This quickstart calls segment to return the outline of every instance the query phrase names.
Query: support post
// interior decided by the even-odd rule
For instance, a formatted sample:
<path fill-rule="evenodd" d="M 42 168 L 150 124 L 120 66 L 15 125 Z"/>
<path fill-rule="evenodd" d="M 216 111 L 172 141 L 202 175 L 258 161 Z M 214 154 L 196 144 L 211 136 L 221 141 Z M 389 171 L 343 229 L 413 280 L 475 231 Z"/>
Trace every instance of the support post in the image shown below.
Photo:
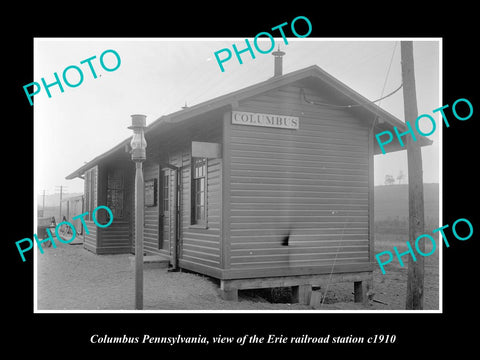
<path fill-rule="evenodd" d="M 144 217 L 144 184 L 142 162 L 136 162 L 135 187 L 135 265 L 135 310 L 143 310 L 143 235 L 144 223 L 143 225 Z"/>
<path fill-rule="evenodd" d="M 221 280 L 220 289 L 220 294 L 223 300 L 232 301 L 238 301 L 238 289 L 230 286 L 230 285 L 227 281 Z"/>
<path fill-rule="evenodd" d="M 133 130 L 134 134 L 130 143 L 132 160 L 135 162 L 136 169 L 135 178 L 135 310 L 143 310 L 143 242 L 144 220 L 144 183 L 142 162 L 146 160 L 146 150 L 147 144 L 144 135 L 144 129 L 146 126 L 146 115 L 135 114 L 131 116 L 133 125 L 128 128 Z"/>
<path fill-rule="evenodd" d="M 366 301 L 366 288 L 365 290 L 366 285 L 364 281 L 358 281 L 354 282 L 354 302 L 357 303 L 365 303 Z"/>
<path fill-rule="evenodd" d="M 408 171 L 409 191 L 409 242 L 414 249 L 416 238 L 424 233 L 424 209 L 423 186 L 422 158 L 420 145 L 418 141 L 412 141 L 412 137 L 407 137 L 407 144 Z M 413 45 L 413 41 L 401 41 L 402 72 L 404 101 L 404 108 L 405 120 L 412 124 L 416 119 L 418 115 L 414 72 Z M 418 256 L 415 262 L 410 255 L 408 266 L 407 292 L 406 299 L 406 309 L 415 310 L 419 310 L 423 309 L 424 291 L 424 256 Z M 419 245 L 420 250 L 424 253 L 425 247 L 423 240 Z"/>
<path fill-rule="evenodd" d="M 312 291 L 312 285 L 308 284 L 304 285 L 292 286 L 292 303 L 297 303 L 307 305 L 310 303 L 310 299 Z"/>

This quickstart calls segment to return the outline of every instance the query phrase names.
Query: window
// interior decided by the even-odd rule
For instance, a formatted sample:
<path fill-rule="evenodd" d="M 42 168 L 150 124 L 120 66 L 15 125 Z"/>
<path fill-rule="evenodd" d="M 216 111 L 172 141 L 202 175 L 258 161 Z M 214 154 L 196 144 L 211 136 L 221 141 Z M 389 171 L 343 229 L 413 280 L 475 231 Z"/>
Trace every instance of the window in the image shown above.
<path fill-rule="evenodd" d="M 165 170 L 163 177 L 163 211 L 169 211 L 169 181 L 170 177 L 168 173 Z"/>
<path fill-rule="evenodd" d="M 107 176 L 107 206 L 112 212 L 114 219 L 123 218 L 124 214 L 124 185 L 123 174 L 120 169 L 109 169 Z"/>
<path fill-rule="evenodd" d="M 191 223 L 193 224 L 206 225 L 206 184 L 207 162 L 207 158 L 192 158 L 192 179 L 191 186 L 192 190 L 191 205 Z"/>

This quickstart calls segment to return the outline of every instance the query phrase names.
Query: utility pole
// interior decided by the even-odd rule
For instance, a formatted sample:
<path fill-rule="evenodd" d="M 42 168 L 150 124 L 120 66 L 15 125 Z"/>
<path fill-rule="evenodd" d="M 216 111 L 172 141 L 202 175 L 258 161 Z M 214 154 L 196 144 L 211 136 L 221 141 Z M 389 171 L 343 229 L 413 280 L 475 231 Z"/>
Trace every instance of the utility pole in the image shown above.
<path fill-rule="evenodd" d="M 59 188 L 60 193 L 59 208 L 59 217 L 60 223 L 62 220 L 62 199 L 64 186 L 60 185 L 55 187 Z"/>
<path fill-rule="evenodd" d="M 45 194 L 46 190 L 44 188 L 43 193 L 42 207 L 42 211 L 41 216 L 44 217 L 45 201 Z"/>
<path fill-rule="evenodd" d="M 409 191 L 409 242 L 413 250 L 415 247 L 415 241 L 420 235 L 424 234 L 424 209 L 423 180 L 422 159 L 421 148 L 418 141 L 413 141 L 411 137 L 407 137 L 407 144 L 408 171 Z M 418 116 L 414 71 L 413 48 L 413 41 L 401 41 L 401 63 L 402 71 L 405 121 L 413 124 Z M 417 256 L 415 262 L 410 255 L 408 265 L 408 272 L 406 302 L 406 310 L 423 310 L 424 296 L 424 256 Z M 425 245 L 423 241 L 418 244 L 419 249 L 424 253 L 425 251 Z"/>

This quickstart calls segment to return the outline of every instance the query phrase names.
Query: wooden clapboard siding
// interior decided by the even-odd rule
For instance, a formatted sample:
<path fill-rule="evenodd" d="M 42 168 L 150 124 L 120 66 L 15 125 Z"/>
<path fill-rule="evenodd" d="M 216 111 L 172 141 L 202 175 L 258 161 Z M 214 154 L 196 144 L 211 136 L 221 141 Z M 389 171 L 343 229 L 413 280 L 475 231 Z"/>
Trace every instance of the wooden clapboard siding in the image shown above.
<path fill-rule="evenodd" d="M 305 103 L 301 98 L 299 86 L 289 85 L 240 102 L 236 110 L 298 116 L 301 122 L 298 130 L 228 124 L 226 133 L 230 136 L 225 141 L 227 145 L 225 162 L 229 162 L 229 243 L 228 265 L 223 274 L 224 278 L 293 275 L 334 271 L 358 271 L 370 268 L 369 223 L 369 157 L 368 124 L 358 119 L 348 110 L 320 107 Z M 308 98 L 318 102 L 329 103 L 329 99 L 312 90 L 305 89 Z"/>
<path fill-rule="evenodd" d="M 179 256 L 179 260 L 180 266 L 214 276 L 218 277 L 221 264 L 221 238 L 220 234 L 221 220 L 221 183 L 222 163 L 221 159 L 208 159 L 207 164 L 206 187 L 207 187 L 206 210 L 206 222 L 205 226 L 191 225 L 191 147 L 186 145 L 176 157 L 179 163 L 181 159 L 181 192 L 180 207 L 182 223 L 181 228 L 181 244 Z M 220 120 L 213 127 L 208 129 L 211 132 L 198 140 L 200 141 L 221 142 L 221 132 Z"/>
<path fill-rule="evenodd" d="M 96 253 L 97 247 L 97 231 L 98 229 L 94 222 L 89 220 L 85 220 L 86 228 L 85 226 L 83 235 L 84 239 L 84 247 L 90 251 Z M 88 235 L 87 232 L 87 228 L 88 230 Z"/>
<path fill-rule="evenodd" d="M 103 253 L 107 254 L 120 253 L 128 253 L 130 250 L 129 225 L 129 221 L 114 220 L 111 225 L 105 228 L 101 228 L 97 230 L 100 234 L 100 245 L 96 251 L 99 254 Z"/>

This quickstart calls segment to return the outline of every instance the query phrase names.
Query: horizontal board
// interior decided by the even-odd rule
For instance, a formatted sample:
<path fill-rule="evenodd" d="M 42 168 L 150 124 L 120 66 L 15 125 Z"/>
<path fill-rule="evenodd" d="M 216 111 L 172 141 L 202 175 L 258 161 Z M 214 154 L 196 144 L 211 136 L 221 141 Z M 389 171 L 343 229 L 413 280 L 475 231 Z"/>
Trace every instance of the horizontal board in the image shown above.
<path fill-rule="evenodd" d="M 300 204 L 339 205 L 363 205 L 368 204 L 368 197 L 363 194 L 356 194 L 334 193 L 322 192 L 306 194 L 300 194 L 289 192 L 279 192 L 276 194 L 267 195 L 253 194 L 246 192 L 235 191 L 237 192 L 231 198 L 232 208 L 236 208 L 237 203 L 239 207 L 247 205 L 254 209 L 259 204 L 275 204 L 279 205 L 283 204 L 302 205 Z"/>
<path fill-rule="evenodd" d="M 263 263 L 283 261 L 292 262 L 312 260 L 314 261 L 321 260 L 362 259 L 368 259 L 368 248 L 363 248 L 359 250 L 348 248 L 333 248 L 329 249 L 326 249 L 322 251 L 313 251 L 309 252 L 299 251 L 303 249 L 297 249 L 297 252 L 291 251 L 287 252 L 283 252 L 278 249 L 271 249 L 268 251 L 262 252 L 258 251 L 242 252 L 243 253 L 237 252 L 232 253 L 231 259 L 232 263 L 258 263 L 265 262 Z"/>
<path fill-rule="evenodd" d="M 367 262 L 356 262 L 358 263 L 342 264 L 321 264 L 305 265 L 301 264 L 295 265 L 291 264 L 287 267 L 281 266 L 266 267 L 261 265 L 244 268 L 229 269 L 222 271 L 221 275 L 222 279 L 238 279 L 242 281 L 245 279 L 271 277 L 300 276 L 321 275 L 328 276 L 329 279 L 346 278 L 351 279 L 350 281 L 358 281 L 353 279 L 357 279 L 359 281 L 366 280 L 364 276 L 360 277 L 356 275 L 363 274 L 368 271 L 371 274 L 373 267 L 371 263 Z M 318 282 L 320 285 L 322 282 Z"/>
<path fill-rule="evenodd" d="M 232 253 L 239 250 L 252 251 L 263 250 L 268 251 L 279 250 L 287 253 L 290 251 L 297 251 L 294 249 L 302 249 L 300 251 L 307 252 L 311 249 L 318 248 L 318 249 L 327 248 L 336 249 L 346 247 L 368 247 L 368 240 L 365 236 L 362 240 L 362 237 L 355 237 L 335 238 L 330 238 L 327 240 L 316 238 L 310 241 L 304 240 L 289 241 L 288 246 L 284 246 L 284 241 L 279 238 L 250 238 L 248 242 L 241 239 L 233 239 L 231 246 Z"/>
<path fill-rule="evenodd" d="M 281 229 L 288 230 L 294 227 L 294 224 L 289 223 L 285 222 L 242 222 L 244 223 L 236 222 L 231 222 L 231 229 L 233 230 L 237 229 L 241 230 L 248 229 L 269 229 L 267 228 L 276 229 Z M 312 229 L 326 227 L 330 228 L 336 226 L 340 228 L 356 227 L 362 226 L 364 227 L 369 225 L 366 221 L 352 222 L 351 221 L 347 222 L 343 221 L 333 222 L 332 221 L 320 222 L 302 222 L 301 227 L 305 229 Z M 300 227 L 299 225 L 294 228 Z"/>
<path fill-rule="evenodd" d="M 352 267 L 356 264 L 363 263 L 369 263 L 368 256 L 364 257 L 363 256 L 357 257 L 353 256 L 348 258 L 336 259 L 334 257 L 314 260 L 310 259 L 297 259 L 294 261 L 290 261 L 287 259 L 280 259 L 268 261 L 262 260 L 263 261 L 240 262 L 231 262 L 231 269 L 256 269 L 258 270 L 272 268 L 281 268 L 288 272 L 290 268 L 294 267 L 319 266 L 332 266 L 332 268 L 336 265 L 351 265 Z"/>
<path fill-rule="evenodd" d="M 217 267 L 219 266 L 219 259 L 215 259 L 213 260 L 209 259 L 206 257 L 202 256 L 198 256 L 199 254 L 190 253 L 186 253 L 182 252 L 182 260 L 188 261 L 195 264 L 208 266 Z"/>
<path fill-rule="evenodd" d="M 185 237 L 183 243 L 183 245 L 190 245 L 188 244 L 203 246 L 214 248 L 218 248 L 219 243 L 218 238 L 211 237 L 207 238 L 193 237 Z"/>
<path fill-rule="evenodd" d="M 278 200 L 280 201 L 275 202 L 275 209 L 281 211 L 309 211 L 322 210 L 333 211 L 347 209 L 351 211 L 358 211 L 363 210 L 368 211 L 368 204 L 361 204 L 353 203 L 348 204 L 344 201 L 336 204 L 332 203 L 325 203 L 321 204 L 313 203 L 306 203 L 306 204 L 302 202 L 294 203 Z M 268 210 L 272 209 L 272 202 L 265 202 L 259 203 L 254 206 L 250 203 L 241 203 L 235 202 L 235 205 L 231 208 L 235 211 L 257 211 Z"/>
<path fill-rule="evenodd" d="M 284 144 L 295 144 L 295 147 L 299 149 L 311 149 L 341 151 L 353 151 L 368 152 L 368 147 L 363 142 L 356 144 L 341 142 L 336 142 L 330 143 L 318 141 L 317 137 L 308 139 L 304 136 L 289 136 L 288 138 L 278 139 L 279 138 L 271 139 L 267 139 L 254 133 L 246 136 L 231 136 L 231 145 L 256 145 L 261 144 L 266 147 L 278 147 L 279 143 Z"/>
<path fill-rule="evenodd" d="M 267 216 L 231 216 L 232 222 L 240 224 L 245 223 L 266 223 L 275 224 L 279 223 L 290 222 L 300 226 L 304 223 L 340 223 L 363 222 L 368 223 L 368 216 L 325 216 L 304 216 L 284 215 L 280 215 L 272 214 Z"/>
<path fill-rule="evenodd" d="M 250 236 L 240 235 L 233 235 L 231 238 L 232 247 L 235 243 L 243 247 L 248 247 L 249 245 L 258 247 L 265 246 L 285 246 L 287 241 L 289 246 L 338 246 L 344 244 L 364 244 L 368 239 L 367 235 L 363 234 L 320 234 L 322 233 L 314 234 L 298 235 L 294 231 L 292 235 L 288 230 L 280 234 L 262 235 L 254 235 Z"/>
<path fill-rule="evenodd" d="M 128 246 L 130 245 L 130 241 L 129 243 L 128 239 L 120 239 L 117 238 L 113 239 L 102 239 L 102 247 L 113 247 L 120 246 L 118 247 Z"/>
<path fill-rule="evenodd" d="M 219 241 L 219 237 L 218 236 L 217 231 L 208 229 L 201 229 L 203 228 L 196 229 L 192 228 L 188 228 L 188 230 L 184 230 L 183 232 L 183 236 L 185 241 L 192 240 L 200 240 L 213 241 L 217 242 Z"/>
<path fill-rule="evenodd" d="M 198 249 L 186 248 L 184 247 L 182 250 L 182 257 L 185 258 L 191 257 L 195 257 L 199 259 L 207 260 L 211 263 L 215 263 L 218 264 L 219 262 L 220 257 L 218 253 L 217 254 L 209 252 L 203 251 L 200 250 L 202 249 Z"/>
<path fill-rule="evenodd" d="M 283 208 L 267 209 L 269 210 L 253 208 L 255 209 L 246 209 L 236 210 L 238 209 L 231 210 L 230 215 L 232 216 L 247 217 L 251 216 L 260 217 L 276 216 L 283 217 L 296 217 L 300 216 L 307 217 L 326 216 L 330 217 L 334 215 L 337 216 L 368 216 L 368 210 L 349 210 L 347 206 L 345 208 L 332 211 L 332 210 L 301 209 Z"/>
<path fill-rule="evenodd" d="M 348 235 L 368 235 L 368 225 L 363 227 L 338 227 L 334 228 L 332 227 L 314 228 L 308 229 L 304 228 L 280 229 L 276 228 L 272 229 L 240 230 L 235 230 L 233 228 L 230 232 L 232 237 L 236 239 L 242 237 L 249 238 L 253 238 L 272 235 L 273 236 L 285 235 L 289 234 L 292 236 L 307 236 Z"/>
<path fill-rule="evenodd" d="M 348 140 L 350 144 L 355 144 L 360 145 L 368 143 L 368 129 L 360 129 L 344 128 L 333 126 L 328 126 L 321 124 L 310 124 L 302 123 L 303 118 L 300 118 L 300 130 L 290 130 L 274 128 L 267 128 L 272 132 L 289 132 L 291 136 L 290 141 L 295 139 L 296 132 L 300 132 L 307 133 L 311 136 L 316 136 L 320 143 L 322 139 L 326 138 L 337 140 L 333 143 L 341 143 L 345 140 Z M 235 136 L 239 136 L 238 130 L 244 130 L 238 128 L 247 127 L 246 125 L 232 125 L 232 134 Z M 249 126 L 252 128 L 260 128 L 257 126 Z M 253 129 L 249 131 L 254 131 Z"/>
<path fill-rule="evenodd" d="M 188 250 L 203 252 L 216 255 L 218 256 L 220 251 L 218 245 L 219 244 L 208 244 L 202 243 L 204 244 L 200 245 L 197 243 L 186 243 L 184 244 L 183 245 L 183 249 Z M 212 245 L 210 246 L 205 246 L 207 245 Z"/>
<path fill-rule="evenodd" d="M 263 165 L 237 164 L 231 172 L 232 177 L 237 178 L 237 177 L 260 178 L 281 178 L 294 180 L 297 179 L 315 179 L 319 181 L 326 181 L 330 180 L 343 181 L 357 181 L 368 182 L 368 174 L 364 171 L 353 171 L 347 172 L 340 169 L 331 170 L 319 169 L 316 171 L 312 171 L 311 168 L 303 168 L 300 170 L 296 167 L 292 169 L 284 167 L 280 168 L 273 166 L 267 167 Z"/>
<path fill-rule="evenodd" d="M 259 176 L 247 176 L 231 176 L 231 184 L 240 184 L 255 185 L 277 185 L 300 186 L 308 188 L 317 186 L 335 187 L 368 187 L 368 181 L 358 179 L 340 180 L 323 180 L 316 178 L 304 178 L 298 177 L 294 178 L 285 176 L 285 174 L 279 175 L 277 177 Z"/>
<path fill-rule="evenodd" d="M 315 167 L 319 169 L 342 169 L 346 170 L 351 169 L 356 169 L 365 170 L 367 166 L 363 163 L 358 163 L 350 161 L 346 158 L 341 161 L 330 158 L 324 158 L 321 162 L 317 159 L 313 158 L 307 159 L 308 158 L 298 157 L 297 159 L 293 159 L 285 157 L 273 157 L 269 159 L 268 157 L 256 157 L 251 154 L 238 154 L 238 152 L 231 156 L 231 165 L 232 169 L 236 169 L 236 165 L 252 164 L 266 166 L 287 167 L 300 167 L 308 168 Z"/>
<path fill-rule="evenodd" d="M 310 255 L 317 254 L 330 254 L 334 253 L 337 254 L 348 252 L 364 252 L 368 251 L 368 243 L 364 243 L 361 245 L 350 245 L 350 243 L 341 243 L 335 246 L 325 244 L 317 242 L 318 246 L 282 246 L 254 248 L 232 248 L 232 257 L 266 256 L 283 255 L 299 255 L 306 254 Z"/>
<path fill-rule="evenodd" d="M 345 185 L 341 186 L 325 185 L 320 184 L 316 185 L 311 184 L 302 186 L 303 185 L 297 183 L 285 184 L 246 183 L 236 182 L 232 179 L 231 186 L 232 195 L 237 189 L 245 192 L 251 191 L 253 195 L 259 192 L 264 195 L 268 195 L 275 192 L 286 192 L 302 195 L 313 193 L 326 192 L 340 192 L 348 194 L 354 192 L 358 194 L 368 194 L 369 189 L 368 186 L 361 186 Z"/>
<path fill-rule="evenodd" d="M 287 143 L 293 141 L 300 143 L 309 143 L 313 147 L 317 146 L 321 147 L 327 145 L 356 146 L 360 148 L 364 148 L 368 146 L 368 137 L 362 138 L 354 137 L 340 136 L 337 134 L 329 134 L 327 137 L 325 133 L 324 134 L 314 131 L 289 131 L 281 130 L 274 132 L 272 130 L 259 127 L 255 127 L 255 131 L 246 126 L 236 126 L 232 131 L 231 138 L 235 140 L 238 143 L 242 143 L 243 139 L 253 139 L 262 140 L 260 139 L 275 141 L 278 143 Z"/>
<path fill-rule="evenodd" d="M 338 164 L 354 164 L 368 166 L 368 158 L 365 156 L 360 157 L 348 156 L 341 156 L 337 154 L 300 154 L 289 152 L 291 153 L 280 153 L 273 151 L 267 151 L 259 152 L 245 148 L 245 149 L 235 151 L 232 155 L 232 162 L 234 159 L 247 158 L 254 158 L 259 160 L 264 159 L 271 159 L 297 161 L 314 161 L 318 167 L 322 162 L 334 162 Z"/>
<path fill-rule="evenodd" d="M 278 187 L 275 189 L 269 189 L 267 185 L 260 189 L 242 189 L 239 185 L 238 189 L 231 189 L 231 193 L 232 197 L 259 197 L 263 198 L 276 197 L 281 197 L 285 199 L 289 198 L 294 199 L 302 199 L 307 197 L 312 198 L 317 198 L 321 197 L 331 199 L 341 199 L 345 198 L 368 199 L 368 189 L 361 188 L 362 191 L 357 193 L 348 190 L 351 190 L 345 187 L 333 189 L 327 187 L 312 189 L 303 189 L 291 190 L 286 187 L 282 188 Z"/>

